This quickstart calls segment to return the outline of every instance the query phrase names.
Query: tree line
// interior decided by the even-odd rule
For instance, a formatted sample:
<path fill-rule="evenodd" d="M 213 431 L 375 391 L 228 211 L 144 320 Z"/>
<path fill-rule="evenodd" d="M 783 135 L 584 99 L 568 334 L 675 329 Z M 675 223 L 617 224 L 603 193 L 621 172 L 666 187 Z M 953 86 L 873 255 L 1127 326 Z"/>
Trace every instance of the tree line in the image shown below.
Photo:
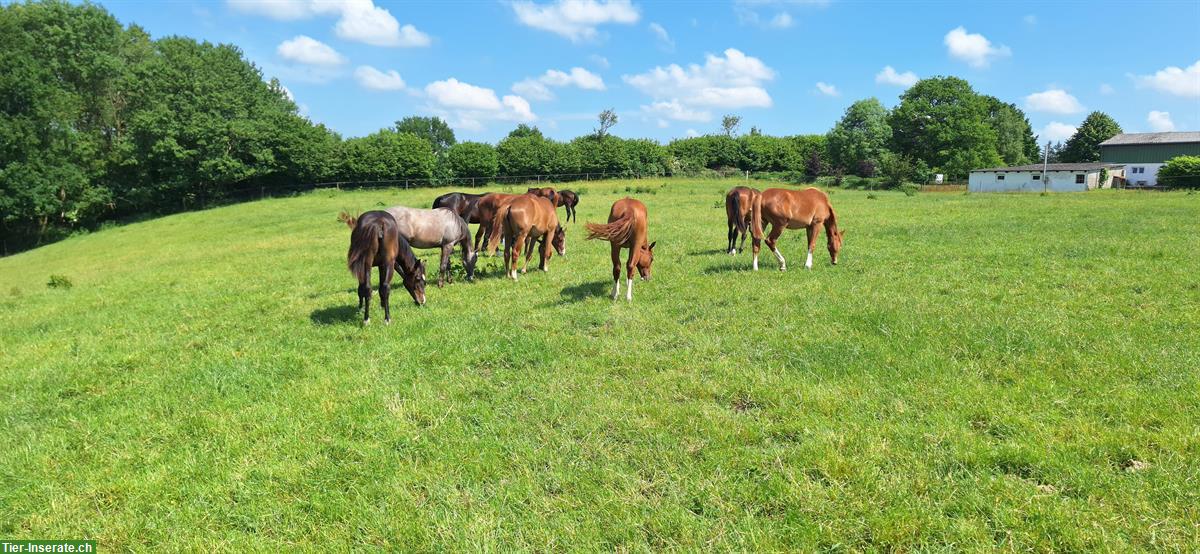
<path fill-rule="evenodd" d="M 174 36 L 154 40 L 138 25 L 123 26 L 101 6 L 54 0 L 0 5 L 0 223 L 4 253 L 18 250 L 118 219 L 192 209 L 250 191 L 286 189 L 304 183 L 422 179 L 434 184 L 459 179 L 545 175 L 697 175 L 733 171 L 780 174 L 784 179 L 803 180 L 823 175 L 883 176 L 886 184 L 925 180 L 932 172 L 963 180 L 972 168 L 1027 163 L 1039 159 L 1038 141 L 1022 111 L 1014 105 L 974 92 L 966 81 L 951 76 L 921 80 L 902 95 L 898 105 L 889 111 L 875 98 L 855 102 L 827 134 L 768 137 L 755 128 L 739 135 L 740 117 L 726 115 L 719 132 L 668 142 L 621 138 L 610 133 L 619 121 L 616 111 L 605 109 L 594 132 L 564 142 L 545 137 L 537 127 L 521 124 L 496 144 L 457 141 L 448 123 L 436 117 L 408 117 L 367 136 L 347 139 L 301 115 L 289 92 L 275 79 L 267 80 L 237 47 Z M 1055 156 L 1075 155 L 1070 140 Z"/>

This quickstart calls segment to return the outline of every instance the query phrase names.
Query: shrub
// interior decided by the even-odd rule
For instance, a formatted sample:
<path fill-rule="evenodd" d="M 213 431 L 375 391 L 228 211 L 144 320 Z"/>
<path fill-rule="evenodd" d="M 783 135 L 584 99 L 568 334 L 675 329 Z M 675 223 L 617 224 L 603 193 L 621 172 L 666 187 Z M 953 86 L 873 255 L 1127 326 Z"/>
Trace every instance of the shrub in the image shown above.
<path fill-rule="evenodd" d="M 469 178 L 490 177 L 496 175 L 499 170 L 499 159 L 495 148 L 489 144 L 474 142 L 462 142 L 449 147 L 446 157 L 448 167 L 455 178 Z"/>
<path fill-rule="evenodd" d="M 1169 160 L 1166 164 L 1159 169 L 1158 176 L 1158 181 L 1165 186 L 1173 188 L 1200 188 L 1200 156 L 1179 156 Z"/>
<path fill-rule="evenodd" d="M 73 286 L 71 279 L 63 275 L 51 274 L 47 283 L 47 287 L 53 289 L 71 289 Z"/>
<path fill-rule="evenodd" d="M 907 196 L 915 196 L 919 190 L 919 185 L 912 183 L 904 183 L 899 186 L 899 190 Z"/>

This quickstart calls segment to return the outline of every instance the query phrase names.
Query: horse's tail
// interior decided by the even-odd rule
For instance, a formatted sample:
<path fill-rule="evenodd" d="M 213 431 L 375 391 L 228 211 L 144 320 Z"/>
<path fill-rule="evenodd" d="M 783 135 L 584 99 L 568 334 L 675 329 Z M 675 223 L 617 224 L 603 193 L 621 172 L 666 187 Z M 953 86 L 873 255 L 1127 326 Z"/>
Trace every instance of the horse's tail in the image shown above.
<path fill-rule="evenodd" d="M 622 217 L 606 224 L 584 223 L 588 233 L 587 240 L 597 239 L 606 240 L 615 245 L 622 246 L 626 245 L 632 239 L 634 224 L 634 218 L 631 213 L 627 213 Z"/>
<path fill-rule="evenodd" d="M 369 281 L 370 271 L 383 240 L 384 229 L 384 222 L 377 218 L 372 218 L 355 226 L 351 236 L 351 244 L 348 252 L 347 263 L 348 268 L 361 284 Z"/>
<path fill-rule="evenodd" d="M 727 208 L 727 214 L 729 218 L 733 222 L 738 233 L 744 234 L 747 231 L 746 226 L 740 207 L 740 194 L 736 192 L 730 195 L 730 202 Z"/>
<path fill-rule="evenodd" d="M 761 240 L 763 236 L 761 217 L 762 198 L 763 196 L 761 193 L 756 195 L 752 195 L 751 206 L 752 218 L 752 237 L 756 240 Z"/>
<path fill-rule="evenodd" d="M 504 228 L 504 221 L 509 211 L 509 204 L 504 204 L 497 208 L 492 221 L 490 233 L 488 237 L 488 242 L 483 249 L 490 255 L 494 255 L 496 250 Z"/>
<path fill-rule="evenodd" d="M 358 217 L 352 215 L 346 210 L 342 210 L 337 217 L 338 221 L 345 223 L 350 229 L 355 229 Z"/>

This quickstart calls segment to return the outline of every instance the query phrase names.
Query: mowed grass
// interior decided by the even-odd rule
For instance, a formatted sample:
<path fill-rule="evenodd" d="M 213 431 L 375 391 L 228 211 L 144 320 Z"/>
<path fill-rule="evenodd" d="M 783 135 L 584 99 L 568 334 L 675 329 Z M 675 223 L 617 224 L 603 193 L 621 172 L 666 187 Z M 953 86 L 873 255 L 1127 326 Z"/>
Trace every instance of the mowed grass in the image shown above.
<path fill-rule="evenodd" d="M 877 549 L 1192 550 L 1200 539 L 1200 195 L 1109 192 L 1042 196 L 834 192 L 832 199 L 847 237 L 839 266 L 830 267 L 822 238 L 813 271 L 803 271 L 803 232 L 788 232 L 780 242 L 791 269 L 782 273 L 766 251 L 761 272 L 749 272 L 750 254 L 726 255 L 723 191 L 736 182 L 664 181 L 584 183 L 578 223 L 568 225 L 568 255 L 514 283 L 502 278 L 496 258 L 482 258 L 476 283 L 453 282 L 417 309 L 397 282 L 392 325 L 360 326 L 353 280 L 344 266 L 349 231 L 334 219 L 337 211 L 397 204 L 424 206 L 446 190 L 324 191 L 185 214 L 114 228 L 0 260 L 0 537 L 97 538 L 102 549 L 346 547 L 417 550 L 872 550 Z M 652 282 L 636 282 L 634 302 L 612 301 L 608 244 L 583 240 L 583 221 L 601 221 L 628 186 L 649 207 L 657 255 Z M 72 289 L 46 287 L 52 273 L 70 278 Z M 436 268 L 434 251 L 420 256 Z"/>

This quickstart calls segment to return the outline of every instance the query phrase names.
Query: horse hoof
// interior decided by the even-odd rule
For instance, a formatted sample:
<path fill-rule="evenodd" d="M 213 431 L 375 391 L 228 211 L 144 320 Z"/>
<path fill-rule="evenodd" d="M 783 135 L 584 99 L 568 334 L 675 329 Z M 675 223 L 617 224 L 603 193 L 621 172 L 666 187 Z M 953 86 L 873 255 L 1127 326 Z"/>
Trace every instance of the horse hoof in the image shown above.
<path fill-rule="evenodd" d="M 390 327 L 391 320 L 389 319 L 385 319 L 385 325 L 389 325 Z"/>
<path fill-rule="evenodd" d="M 363 325 L 366 326 L 370 325 L 370 320 L 368 319 L 364 319 L 363 321 Z"/>

